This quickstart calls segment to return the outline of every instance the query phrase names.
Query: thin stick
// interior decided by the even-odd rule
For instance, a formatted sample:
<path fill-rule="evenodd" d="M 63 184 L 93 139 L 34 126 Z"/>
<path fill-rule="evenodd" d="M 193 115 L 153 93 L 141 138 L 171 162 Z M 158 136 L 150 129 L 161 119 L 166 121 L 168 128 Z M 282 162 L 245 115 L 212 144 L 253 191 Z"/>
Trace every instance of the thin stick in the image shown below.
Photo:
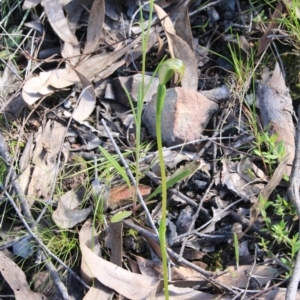
<path fill-rule="evenodd" d="M 196 212 L 193 216 L 192 221 L 190 225 L 187 233 L 190 233 L 194 227 L 195 223 L 197 219 L 201 209 L 204 201 L 206 197 L 210 191 L 211 188 L 214 183 L 214 179 L 213 177 L 210 184 L 202 198 L 200 204 L 199 204 Z M 179 262 L 181 261 L 184 251 L 186 245 L 188 241 L 188 237 L 186 237 L 183 242 L 181 248 L 179 255 Z"/>

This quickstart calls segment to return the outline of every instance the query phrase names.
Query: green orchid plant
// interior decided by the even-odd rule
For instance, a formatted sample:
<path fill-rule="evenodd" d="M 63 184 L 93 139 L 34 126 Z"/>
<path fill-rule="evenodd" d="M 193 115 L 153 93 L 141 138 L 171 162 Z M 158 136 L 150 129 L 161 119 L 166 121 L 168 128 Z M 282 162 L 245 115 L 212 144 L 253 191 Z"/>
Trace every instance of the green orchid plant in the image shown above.
<path fill-rule="evenodd" d="M 164 287 L 165 299 L 169 300 L 168 281 L 167 251 L 166 244 L 166 227 L 167 205 L 167 182 L 163 152 L 162 140 L 161 125 L 162 115 L 166 94 L 166 83 L 176 74 L 178 74 L 178 78 L 177 83 L 180 82 L 184 74 L 185 68 L 184 63 L 180 60 L 175 58 L 171 58 L 163 62 L 159 68 L 158 72 L 159 84 L 157 89 L 156 102 L 156 129 L 157 143 L 159 158 L 161 174 L 162 190 L 162 214 L 159 229 L 159 235 L 161 250 L 163 268 L 164 278 Z"/>

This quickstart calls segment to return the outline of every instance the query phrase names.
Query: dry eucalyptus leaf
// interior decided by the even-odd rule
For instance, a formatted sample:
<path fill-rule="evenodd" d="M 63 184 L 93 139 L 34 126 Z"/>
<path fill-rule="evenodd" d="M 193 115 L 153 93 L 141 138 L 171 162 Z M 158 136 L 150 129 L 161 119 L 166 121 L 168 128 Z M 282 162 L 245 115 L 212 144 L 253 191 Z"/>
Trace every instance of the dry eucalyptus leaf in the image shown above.
<path fill-rule="evenodd" d="M 175 278 L 176 276 L 176 280 L 199 280 L 204 281 L 206 280 L 205 276 L 194 270 L 188 267 L 180 266 L 173 266 L 172 269 L 172 279 L 175 281 L 174 277 Z"/>
<path fill-rule="evenodd" d="M 224 271 L 228 271 L 226 273 L 215 279 L 224 285 L 229 286 L 240 288 L 246 288 L 249 278 L 245 273 L 249 272 L 250 273 L 253 267 L 252 265 L 243 265 L 238 267 L 240 268 L 237 271 L 235 266 L 230 266 Z M 278 275 L 278 270 L 272 267 L 259 265 L 256 265 L 250 275 L 257 278 L 261 285 L 265 285 L 269 281 Z"/>
<path fill-rule="evenodd" d="M 112 299 L 114 292 L 110 289 L 103 285 L 97 280 L 94 280 L 92 285 L 89 290 L 84 297 L 83 300 L 96 300 L 94 299 L 108 300 Z"/>
<path fill-rule="evenodd" d="M 89 53 L 95 50 L 98 44 L 100 36 L 101 36 L 102 32 L 102 27 L 104 22 L 105 14 L 105 1 L 103 0 L 95 0 L 90 11 L 89 22 L 88 20 L 87 36 L 84 51 L 84 53 Z"/>
<path fill-rule="evenodd" d="M 193 37 L 191 29 L 191 25 L 189 17 L 189 10 L 190 2 L 192 1 L 186 1 L 184 4 L 180 5 L 177 14 L 175 25 L 176 34 L 189 45 L 192 50 L 193 50 Z"/>
<path fill-rule="evenodd" d="M 63 140 L 64 135 L 65 131 L 65 126 L 58 122 L 54 120 L 49 119 L 44 129 L 40 126 L 39 131 L 35 134 L 35 147 L 32 159 L 31 170 L 33 169 L 29 185 L 27 195 L 30 197 L 27 197 L 30 202 L 29 205 L 32 205 L 34 200 L 41 197 L 45 199 L 49 197 L 53 181 L 55 176 L 55 172 L 57 163 L 57 159 Z"/>
<path fill-rule="evenodd" d="M 85 209 L 77 209 L 81 202 L 73 190 L 70 190 L 62 196 L 58 202 L 57 209 L 53 212 L 52 217 L 55 223 L 59 226 L 64 229 L 68 229 L 73 227 L 79 223 L 83 222 L 92 211 L 92 206 Z"/>
<path fill-rule="evenodd" d="M 172 57 L 174 58 L 173 46 L 169 36 L 169 34 L 176 34 L 176 32 L 173 24 L 170 18 L 164 10 L 159 6 L 155 4 L 154 3 L 154 7 L 157 14 L 162 23 L 164 29 L 166 33 L 169 47 L 169 49 L 171 56 Z"/>
<path fill-rule="evenodd" d="M 134 255 L 138 264 L 140 272 L 144 275 L 145 275 L 157 278 L 162 278 L 163 276 L 163 272 L 162 265 L 160 260 L 153 260 L 147 259 L 143 257 Z"/>
<path fill-rule="evenodd" d="M 67 18 L 64 13 L 62 1 L 58 0 L 54 0 L 50 1 L 43 1 L 45 11 L 49 21 L 52 27 L 55 32 L 64 42 L 61 53 L 62 57 L 69 59 L 72 65 L 76 65 L 79 60 L 80 50 L 79 43 L 75 34 L 75 30 L 72 32 Z M 76 5 L 76 1 L 69 3 L 68 7 L 74 4 Z"/>
<path fill-rule="evenodd" d="M 80 95 L 80 101 L 78 105 L 75 109 L 72 116 L 75 121 L 81 122 L 85 120 L 90 116 L 94 109 L 96 104 L 96 94 L 93 86 L 91 82 L 83 75 L 76 71 L 77 76 L 79 77 L 82 85 L 82 91 Z"/>
<path fill-rule="evenodd" d="M 108 287 L 109 287 L 125 297 L 134 300 L 141 300 L 146 298 L 151 292 L 155 287 L 158 280 L 155 278 L 139 274 L 135 274 L 121 268 L 112 263 L 109 262 L 93 253 L 86 245 L 80 244 L 82 254 L 82 258 L 85 262 L 94 276 L 103 284 Z"/>
<path fill-rule="evenodd" d="M 173 24 L 171 20 L 163 9 L 157 5 L 153 5 L 160 19 L 163 19 L 162 23 L 167 36 L 168 43 L 170 52 L 172 57 L 182 60 L 185 66 L 185 72 L 183 77 L 181 81 L 181 86 L 191 91 L 197 91 L 198 83 L 198 63 L 194 53 L 192 49 L 187 42 L 186 43 L 183 39 L 176 35 L 176 32 Z"/>
<path fill-rule="evenodd" d="M 117 51 L 110 53 L 96 55 L 88 59 L 83 61 L 76 67 L 76 71 L 70 68 L 66 69 L 61 69 L 53 70 L 45 72 L 41 72 L 37 77 L 33 77 L 27 80 L 24 85 L 22 92 L 23 99 L 27 104 L 32 105 L 44 95 L 52 93 L 55 89 L 59 89 L 67 87 L 72 85 L 80 81 L 80 80 L 76 72 L 77 71 L 88 78 L 90 80 L 100 73 L 104 71 L 112 65 L 119 59 L 128 52 L 130 48 L 140 41 L 140 37 L 135 40 L 129 45 Z M 110 73 L 114 71 L 113 67 L 110 71 Z M 106 76 L 111 75 L 106 72 Z"/>
<path fill-rule="evenodd" d="M 54 0 L 50 1 L 43 1 L 45 12 L 51 25 L 51 26 L 55 32 L 60 38 L 61 40 L 74 46 L 78 44 L 78 41 L 76 37 L 71 31 L 69 27 L 68 21 L 64 14 L 62 6 L 60 0 Z"/>
<path fill-rule="evenodd" d="M 19 266 L 8 257 L 0 250 L 0 266 L 1 264 L 0 272 L 5 280 L 7 282 L 14 292 L 16 300 L 46 300 L 47 298 L 41 294 L 32 292 L 29 287 L 24 273 Z"/>
<path fill-rule="evenodd" d="M 94 253 L 98 256 L 101 256 L 101 247 L 99 243 L 98 239 L 93 227 L 91 218 L 90 218 L 86 220 L 86 221 L 79 232 L 79 241 L 80 245 L 83 244 L 87 246 L 88 248 L 92 249 Z M 83 259 L 81 262 L 81 275 L 83 279 L 86 284 L 91 285 L 93 281 L 93 275 L 90 270 L 86 264 Z"/>
<path fill-rule="evenodd" d="M 228 189 L 243 198 L 247 200 L 251 200 L 256 199 L 256 197 L 259 193 L 264 187 L 264 184 L 259 182 L 251 181 L 251 184 L 243 178 L 246 176 L 241 177 L 238 172 L 238 168 L 240 168 L 240 162 L 234 162 L 227 160 L 222 160 L 223 166 L 221 176 L 221 180 L 222 184 L 226 185 Z M 255 177 L 256 178 L 256 174 L 253 174 Z"/>

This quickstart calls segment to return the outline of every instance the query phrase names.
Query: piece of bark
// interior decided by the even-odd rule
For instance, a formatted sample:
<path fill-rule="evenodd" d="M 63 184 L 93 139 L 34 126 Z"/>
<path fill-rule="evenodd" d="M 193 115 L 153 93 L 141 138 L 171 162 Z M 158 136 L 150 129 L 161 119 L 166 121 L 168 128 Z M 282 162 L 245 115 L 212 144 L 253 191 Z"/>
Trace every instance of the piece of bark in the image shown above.
<path fill-rule="evenodd" d="M 292 166 L 295 154 L 295 129 L 292 118 L 294 112 L 291 98 L 289 92 L 289 90 L 286 86 L 279 66 L 277 62 L 272 77 L 264 80 L 259 84 L 257 95 L 259 107 L 260 109 L 262 122 L 265 129 L 268 129 L 270 134 L 278 134 L 277 144 L 283 140 L 285 148 L 285 155 L 288 155 L 288 160 L 285 172 L 285 174 L 289 176 L 291 172 L 291 166 Z"/>

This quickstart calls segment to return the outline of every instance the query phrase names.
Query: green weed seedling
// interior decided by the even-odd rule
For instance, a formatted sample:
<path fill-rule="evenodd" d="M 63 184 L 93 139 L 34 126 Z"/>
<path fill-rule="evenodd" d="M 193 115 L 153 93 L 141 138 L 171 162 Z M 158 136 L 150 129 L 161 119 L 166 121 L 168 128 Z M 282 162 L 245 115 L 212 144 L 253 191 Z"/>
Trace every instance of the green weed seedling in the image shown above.
<path fill-rule="evenodd" d="M 261 157 L 263 164 L 265 168 L 268 172 L 270 174 L 272 174 L 274 170 L 274 166 L 279 163 L 284 159 L 285 155 L 285 148 L 284 143 L 283 141 L 277 142 L 278 137 L 277 133 L 270 136 L 267 132 L 263 132 L 262 134 L 258 133 L 256 136 L 256 141 L 253 142 L 254 146 L 255 144 L 255 149 L 253 149 L 253 153 L 258 156 Z"/>
<path fill-rule="evenodd" d="M 293 263 L 297 253 L 300 248 L 299 233 L 297 232 L 293 234 L 291 233 L 286 221 L 284 219 L 289 215 L 294 222 L 297 218 L 297 214 L 292 203 L 288 202 L 283 198 L 277 194 L 275 200 L 269 201 L 261 197 L 259 198 L 261 210 L 261 214 L 265 222 L 265 227 L 262 231 L 268 232 L 273 240 L 268 241 L 262 237 L 259 244 L 265 252 L 271 252 L 270 242 L 280 244 L 284 244 L 288 250 L 285 258 L 281 258 L 282 262 L 292 269 L 293 269 Z M 273 209 L 274 215 L 281 217 L 280 221 L 277 223 L 272 222 L 271 218 L 268 217 L 269 213 L 269 209 Z M 292 274 L 287 274 L 288 276 Z"/>

